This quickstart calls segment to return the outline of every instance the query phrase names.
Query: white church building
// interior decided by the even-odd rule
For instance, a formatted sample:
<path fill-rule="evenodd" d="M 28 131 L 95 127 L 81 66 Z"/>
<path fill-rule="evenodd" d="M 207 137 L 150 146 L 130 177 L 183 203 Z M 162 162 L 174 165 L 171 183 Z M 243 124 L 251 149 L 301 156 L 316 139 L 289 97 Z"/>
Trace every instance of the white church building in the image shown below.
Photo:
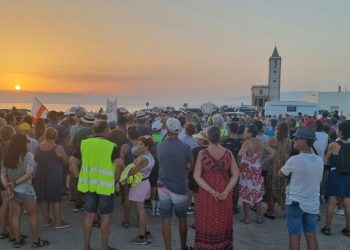
<path fill-rule="evenodd" d="M 264 107 L 267 101 L 280 101 L 280 94 L 281 72 L 281 58 L 276 47 L 275 47 L 273 51 L 272 55 L 269 60 L 269 70 L 268 85 L 253 85 L 251 88 L 252 102 L 252 106 L 256 106 L 258 110 L 262 110 Z"/>

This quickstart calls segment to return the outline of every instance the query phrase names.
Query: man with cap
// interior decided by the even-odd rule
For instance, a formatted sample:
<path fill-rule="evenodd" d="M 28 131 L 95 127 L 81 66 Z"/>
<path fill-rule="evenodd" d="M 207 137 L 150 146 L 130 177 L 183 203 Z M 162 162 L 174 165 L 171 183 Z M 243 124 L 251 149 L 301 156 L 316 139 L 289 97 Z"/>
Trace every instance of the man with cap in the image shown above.
<path fill-rule="evenodd" d="M 179 120 L 175 118 L 170 118 L 167 122 L 168 135 L 167 139 L 157 145 L 157 153 L 160 164 L 158 182 L 158 191 L 160 203 L 160 215 L 162 219 L 162 231 L 166 250 L 171 250 L 171 220 L 173 212 L 173 208 L 175 208 L 175 214 L 179 220 L 179 228 L 181 243 L 181 249 L 192 249 L 186 246 L 187 240 L 187 220 L 186 216 L 187 206 L 187 191 L 186 178 L 192 162 L 192 155 L 190 146 L 180 141 L 177 134 L 181 131 L 181 124 Z"/>
<path fill-rule="evenodd" d="M 299 154 L 291 157 L 281 169 L 279 172 L 280 177 L 290 176 L 290 181 L 286 190 L 286 210 L 287 226 L 289 234 L 289 249 L 293 250 L 300 249 L 300 237 L 302 227 L 307 243 L 308 249 L 318 249 L 318 246 L 316 236 L 316 229 L 320 203 L 320 183 L 322 179 L 323 171 L 323 160 L 313 152 L 312 147 L 313 144 L 316 139 L 315 129 L 308 127 L 300 127 L 295 134 L 295 142 L 294 146 L 299 150 Z"/>
<path fill-rule="evenodd" d="M 82 124 L 82 128 L 78 128 L 70 142 L 70 144 L 73 148 L 73 155 L 69 158 L 70 173 L 70 177 L 69 184 L 71 192 L 71 201 L 74 205 L 73 212 L 78 212 L 83 210 L 82 197 L 81 193 L 77 189 L 78 179 L 81 166 L 79 160 L 74 156 L 76 152 L 80 152 L 80 146 L 82 141 L 88 138 L 93 137 L 94 131 L 93 127 L 96 121 L 95 115 L 92 113 L 85 113 L 84 116 L 79 119 Z"/>
<path fill-rule="evenodd" d="M 136 112 L 135 117 L 137 125 L 137 129 L 141 137 L 142 136 L 147 135 L 151 136 L 153 132 L 152 131 L 151 127 L 147 125 L 147 119 L 150 117 L 143 111 L 141 110 Z"/>
<path fill-rule="evenodd" d="M 163 137 L 161 134 L 162 128 L 162 124 L 161 122 L 157 120 L 152 123 L 152 132 L 153 130 L 152 138 L 154 143 L 160 143 L 162 141 Z"/>

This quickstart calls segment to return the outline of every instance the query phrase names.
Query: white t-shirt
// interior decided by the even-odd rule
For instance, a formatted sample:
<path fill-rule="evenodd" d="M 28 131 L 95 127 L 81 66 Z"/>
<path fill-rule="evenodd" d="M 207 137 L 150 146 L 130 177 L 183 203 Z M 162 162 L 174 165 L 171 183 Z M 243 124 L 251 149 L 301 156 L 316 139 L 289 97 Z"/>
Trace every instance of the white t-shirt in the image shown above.
<path fill-rule="evenodd" d="M 39 142 L 35 139 L 28 136 L 27 137 L 28 140 L 27 147 L 28 152 L 30 152 L 34 155 L 35 155 L 37 151 L 39 146 Z"/>
<path fill-rule="evenodd" d="M 186 136 L 185 128 L 182 128 L 179 134 L 178 133 L 178 138 L 180 141 L 184 141 L 183 140 Z"/>
<path fill-rule="evenodd" d="M 323 161 L 325 153 L 325 152 L 327 148 L 328 142 L 328 135 L 326 133 L 322 132 L 316 132 L 316 139 L 313 145 L 318 154 L 322 159 Z"/>
<path fill-rule="evenodd" d="M 301 153 L 301 154 L 293 156 L 288 160 L 281 170 L 284 175 L 287 176 L 291 174 L 291 180 L 287 187 L 286 192 L 286 204 L 288 205 L 292 204 L 292 201 L 298 202 L 300 203 L 300 207 L 304 212 L 312 214 L 319 214 L 320 199 L 319 201 L 320 189 L 320 183 L 322 179 L 323 173 L 323 160 L 318 155 L 312 154 Z"/>

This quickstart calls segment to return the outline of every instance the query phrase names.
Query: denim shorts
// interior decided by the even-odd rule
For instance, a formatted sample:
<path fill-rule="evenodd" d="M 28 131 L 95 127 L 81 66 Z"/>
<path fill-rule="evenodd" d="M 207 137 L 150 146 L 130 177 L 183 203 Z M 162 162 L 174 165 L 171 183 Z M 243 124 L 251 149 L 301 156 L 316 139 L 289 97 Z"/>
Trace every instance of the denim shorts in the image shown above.
<path fill-rule="evenodd" d="M 302 228 L 304 233 L 316 233 L 317 221 L 318 215 L 316 214 L 310 214 L 303 211 L 299 206 L 299 204 L 294 203 L 286 206 L 286 213 L 287 225 L 288 231 L 290 235 L 299 236 L 301 235 Z"/>
<path fill-rule="evenodd" d="M 113 200 L 113 195 L 108 196 L 104 195 L 100 195 L 95 193 L 88 192 L 86 193 L 85 194 L 85 205 L 84 205 L 86 213 L 97 213 L 98 210 L 100 212 L 99 213 L 103 215 L 106 214 L 111 214 L 113 211 L 113 204 L 114 198 Z"/>
<path fill-rule="evenodd" d="M 171 191 L 164 186 L 160 187 L 158 187 L 158 192 L 160 203 L 160 214 L 161 218 L 171 218 L 173 213 L 173 209 L 175 209 L 175 215 L 179 218 L 186 218 L 187 216 L 187 203 L 188 198 L 187 195 L 177 194 Z"/>
<path fill-rule="evenodd" d="M 35 201 L 36 199 L 36 195 L 34 194 L 27 194 L 16 192 L 14 192 L 14 197 L 17 201 L 17 202 L 21 203 L 25 203 Z"/>

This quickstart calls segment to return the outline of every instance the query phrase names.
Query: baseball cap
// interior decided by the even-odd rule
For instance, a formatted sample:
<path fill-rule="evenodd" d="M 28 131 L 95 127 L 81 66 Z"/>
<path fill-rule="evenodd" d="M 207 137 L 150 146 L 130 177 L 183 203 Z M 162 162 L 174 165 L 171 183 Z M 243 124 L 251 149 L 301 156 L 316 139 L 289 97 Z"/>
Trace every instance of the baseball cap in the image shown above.
<path fill-rule="evenodd" d="M 304 139 L 316 140 L 316 130 L 314 128 L 310 127 L 300 127 L 294 135 L 295 138 Z"/>
<path fill-rule="evenodd" d="M 179 120 L 175 118 L 169 118 L 167 121 L 167 127 L 170 132 L 175 133 L 179 133 L 181 130 L 182 129 L 181 124 Z"/>
<path fill-rule="evenodd" d="M 162 123 L 160 121 L 156 121 L 152 123 L 152 130 L 156 130 L 156 131 L 161 129 L 162 127 Z"/>

